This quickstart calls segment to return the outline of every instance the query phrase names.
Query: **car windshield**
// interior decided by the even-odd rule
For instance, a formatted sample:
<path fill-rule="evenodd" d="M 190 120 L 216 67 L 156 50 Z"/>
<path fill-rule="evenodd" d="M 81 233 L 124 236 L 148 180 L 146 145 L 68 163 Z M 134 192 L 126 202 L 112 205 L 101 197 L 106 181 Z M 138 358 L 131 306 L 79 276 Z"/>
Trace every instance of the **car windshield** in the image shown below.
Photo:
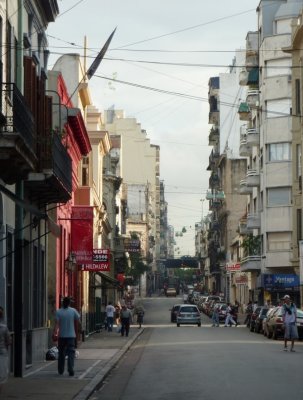
<path fill-rule="evenodd" d="M 267 315 L 267 314 L 269 310 L 266 308 L 264 309 L 262 309 L 261 314 L 263 316 Z"/>
<path fill-rule="evenodd" d="M 187 306 L 185 307 L 181 307 L 180 311 L 183 312 L 198 312 L 197 308 L 192 306 Z"/>

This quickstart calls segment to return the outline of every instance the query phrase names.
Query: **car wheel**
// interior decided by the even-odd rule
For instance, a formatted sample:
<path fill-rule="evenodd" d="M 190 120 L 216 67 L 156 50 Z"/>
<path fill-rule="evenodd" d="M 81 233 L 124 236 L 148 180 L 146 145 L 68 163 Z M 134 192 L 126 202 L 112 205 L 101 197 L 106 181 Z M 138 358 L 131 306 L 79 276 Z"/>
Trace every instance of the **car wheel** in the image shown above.
<path fill-rule="evenodd" d="M 268 331 L 267 336 L 268 339 L 271 339 L 272 335 L 272 332 Z"/>
<path fill-rule="evenodd" d="M 201 323 L 196 324 L 199 326 L 197 327 L 201 327 Z"/>
<path fill-rule="evenodd" d="M 180 325 L 181 324 L 177 323 L 177 327 L 180 327 Z"/>

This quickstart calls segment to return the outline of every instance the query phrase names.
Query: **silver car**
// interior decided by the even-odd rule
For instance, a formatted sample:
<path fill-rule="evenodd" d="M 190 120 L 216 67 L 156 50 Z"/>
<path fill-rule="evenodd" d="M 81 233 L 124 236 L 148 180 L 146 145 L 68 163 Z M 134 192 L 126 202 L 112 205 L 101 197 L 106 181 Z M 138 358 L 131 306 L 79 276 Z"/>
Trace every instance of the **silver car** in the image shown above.
<path fill-rule="evenodd" d="M 176 320 L 177 326 L 178 328 L 182 324 L 197 324 L 200 328 L 201 324 L 201 315 L 199 310 L 197 306 L 195 305 L 181 305 L 178 311 Z"/>

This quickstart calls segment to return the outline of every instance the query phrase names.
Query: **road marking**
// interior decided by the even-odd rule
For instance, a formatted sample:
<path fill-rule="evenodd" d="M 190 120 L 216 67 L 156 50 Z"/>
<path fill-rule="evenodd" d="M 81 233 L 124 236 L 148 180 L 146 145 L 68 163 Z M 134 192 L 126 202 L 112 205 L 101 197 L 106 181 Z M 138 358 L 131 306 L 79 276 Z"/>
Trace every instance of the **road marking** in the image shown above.
<path fill-rule="evenodd" d="M 101 362 L 101 360 L 97 360 L 96 362 L 83 373 L 78 377 L 79 380 L 83 379 L 91 370 Z"/>

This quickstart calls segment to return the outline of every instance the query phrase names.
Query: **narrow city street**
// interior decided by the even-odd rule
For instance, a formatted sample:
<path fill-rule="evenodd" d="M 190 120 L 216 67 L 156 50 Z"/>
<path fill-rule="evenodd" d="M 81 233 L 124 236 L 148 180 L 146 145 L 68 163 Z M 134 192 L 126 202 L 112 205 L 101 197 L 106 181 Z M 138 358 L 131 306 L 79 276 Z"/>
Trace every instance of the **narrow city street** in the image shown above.
<path fill-rule="evenodd" d="M 144 332 L 111 373 L 98 391 L 89 400 L 114 400 L 149 399 L 158 400 L 199 399 L 212 400 L 220 398 L 227 400 L 244 398 L 247 400 L 284 399 L 288 398 L 299 399 L 303 397 L 301 371 L 303 352 L 303 346 L 301 342 L 296 343 L 296 353 L 282 352 L 283 344 L 281 340 L 269 340 L 262 335 L 250 332 L 243 324 L 238 327 L 226 328 L 222 325 L 218 328 L 213 328 L 208 317 L 202 315 L 202 327 L 192 326 L 182 326 L 177 328 L 176 324 L 170 322 L 170 308 L 174 303 L 182 302 L 181 298 L 151 298 L 144 300 L 145 314 Z"/>

